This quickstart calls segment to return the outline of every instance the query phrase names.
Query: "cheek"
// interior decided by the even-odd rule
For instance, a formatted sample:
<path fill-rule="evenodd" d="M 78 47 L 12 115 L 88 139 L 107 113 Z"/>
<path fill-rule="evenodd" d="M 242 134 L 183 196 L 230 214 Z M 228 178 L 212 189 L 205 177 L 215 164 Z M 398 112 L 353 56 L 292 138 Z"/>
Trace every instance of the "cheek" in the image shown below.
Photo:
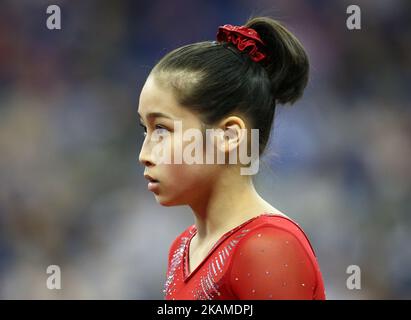
<path fill-rule="evenodd" d="M 181 195 L 185 197 L 190 195 L 199 194 L 208 189 L 212 184 L 212 178 L 216 176 L 213 169 L 215 165 L 204 165 L 175 164 L 173 165 L 169 165 L 164 168 L 164 173 L 167 181 L 167 191 L 176 196 Z"/>
<path fill-rule="evenodd" d="M 215 177 L 219 166 L 210 164 L 191 164 L 185 163 L 184 156 L 184 152 L 190 152 L 194 158 L 193 152 L 201 152 L 205 163 L 205 147 L 203 139 L 192 140 L 188 141 L 180 139 L 175 136 L 169 140 L 171 164 L 164 164 L 160 165 L 162 174 L 165 178 L 168 191 L 172 193 L 177 193 L 187 191 L 200 190 L 210 184 L 213 177 Z M 174 156 L 175 154 L 179 154 L 178 161 Z"/>
<path fill-rule="evenodd" d="M 192 137 L 192 136 L 187 137 L 181 132 L 185 131 L 174 132 L 174 135 L 170 136 L 165 144 L 165 148 L 168 152 L 171 163 L 175 171 L 183 171 L 185 172 L 193 167 L 192 171 L 197 172 L 202 171 L 202 168 L 197 168 L 201 165 L 198 163 L 205 163 L 206 159 L 206 155 L 205 153 L 206 147 L 204 144 L 204 138 L 201 136 Z M 181 168 L 174 168 L 177 166 L 181 166 Z"/>
<path fill-rule="evenodd" d="M 167 166 L 164 169 L 167 180 L 173 183 L 173 184 L 177 189 L 180 186 L 191 186 L 199 183 L 203 180 L 208 176 L 208 165 L 192 165 L 182 163 L 184 164 L 172 164 Z"/>

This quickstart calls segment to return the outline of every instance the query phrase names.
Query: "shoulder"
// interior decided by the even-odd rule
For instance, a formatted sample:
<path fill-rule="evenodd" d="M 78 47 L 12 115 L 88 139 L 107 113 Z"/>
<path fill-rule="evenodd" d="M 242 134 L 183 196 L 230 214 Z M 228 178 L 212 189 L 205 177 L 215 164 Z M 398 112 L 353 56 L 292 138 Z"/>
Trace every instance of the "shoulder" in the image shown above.
<path fill-rule="evenodd" d="M 265 268 L 267 264 L 275 265 L 280 262 L 288 267 L 292 267 L 296 269 L 303 268 L 314 277 L 318 268 L 317 258 L 309 240 L 302 228 L 293 220 L 287 217 L 272 215 L 264 215 L 242 230 L 231 262 L 233 268 L 239 267 L 245 263 L 259 261 L 260 267 Z M 289 262 L 294 262 L 291 266 Z"/>
<path fill-rule="evenodd" d="M 300 246 L 310 255 L 317 257 L 314 250 L 307 235 L 300 225 L 294 220 L 286 216 L 266 214 L 257 219 L 247 228 L 247 232 L 244 232 L 244 237 L 238 242 L 239 247 L 247 245 L 258 245 L 268 241 L 272 244 L 283 244 L 288 245 L 291 243 Z"/>
<path fill-rule="evenodd" d="M 306 235 L 299 225 L 291 219 L 279 216 L 264 216 L 255 221 L 242 230 L 231 261 L 228 275 L 233 293 L 242 299 L 259 298 L 309 298 L 315 297 L 317 288 L 321 285 L 318 266 L 314 252 Z"/>

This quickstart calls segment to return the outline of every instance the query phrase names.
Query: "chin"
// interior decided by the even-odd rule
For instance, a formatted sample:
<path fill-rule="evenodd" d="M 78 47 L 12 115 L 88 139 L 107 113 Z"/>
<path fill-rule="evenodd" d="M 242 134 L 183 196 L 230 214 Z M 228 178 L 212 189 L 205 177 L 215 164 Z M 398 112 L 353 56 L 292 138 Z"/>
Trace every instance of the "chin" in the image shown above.
<path fill-rule="evenodd" d="M 156 201 L 161 205 L 167 207 L 176 206 L 180 206 L 186 204 L 176 198 L 169 198 L 159 195 L 155 195 Z"/>

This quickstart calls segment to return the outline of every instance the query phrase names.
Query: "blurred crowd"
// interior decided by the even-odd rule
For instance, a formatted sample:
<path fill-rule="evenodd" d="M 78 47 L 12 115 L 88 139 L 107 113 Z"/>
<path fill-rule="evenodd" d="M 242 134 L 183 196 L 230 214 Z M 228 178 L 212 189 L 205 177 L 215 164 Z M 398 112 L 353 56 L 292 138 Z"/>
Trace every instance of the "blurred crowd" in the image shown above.
<path fill-rule="evenodd" d="M 277 106 L 270 144 L 255 180 L 257 189 L 274 206 L 296 220 L 306 231 L 315 249 L 325 281 L 327 297 L 331 299 L 411 299 L 411 109 L 409 103 L 411 99 L 411 2 L 406 0 L 384 1 L 358 1 L 361 11 L 361 30 L 347 30 L 346 23 L 348 1 L 291 0 L 173 1 L 8 1 L 0 3 L 0 299 L 162 299 L 169 246 L 176 236 L 195 221 L 188 207 L 164 208 L 157 204 L 146 186 L 138 156 L 143 137 L 136 115 L 140 90 L 150 70 L 165 53 L 184 44 L 214 39 L 219 24 L 243 24 L 250 15 L 269 15 L 281 21 L 301 40 L 309 55 L 311 66 L 310 81 L 303 97 L 294 106 Z M 62 30 L 48 30 L 46 9 L 49 4 L 60 5 Z M 61 290 L 49 290 L 46 286 L 48 265 L 61 266 Z M 349 290 L 346 285 L 349 265 L 358 265 L 361 270 L 361 290 Z"/>

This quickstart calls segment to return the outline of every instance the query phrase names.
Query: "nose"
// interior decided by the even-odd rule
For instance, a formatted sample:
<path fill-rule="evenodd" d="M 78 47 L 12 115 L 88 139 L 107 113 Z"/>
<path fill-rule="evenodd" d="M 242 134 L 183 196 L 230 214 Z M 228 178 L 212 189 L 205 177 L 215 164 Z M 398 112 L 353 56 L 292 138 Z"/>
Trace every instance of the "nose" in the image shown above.
<path fill-rule="evenodd" d="M 154 163 L 151 156 L 151 152 L 148 147 L 145 139 L 144 141 L 140 151 L 139 158 L 139 162 L 143 165 L 149 167 L 154 165 Z"/>

